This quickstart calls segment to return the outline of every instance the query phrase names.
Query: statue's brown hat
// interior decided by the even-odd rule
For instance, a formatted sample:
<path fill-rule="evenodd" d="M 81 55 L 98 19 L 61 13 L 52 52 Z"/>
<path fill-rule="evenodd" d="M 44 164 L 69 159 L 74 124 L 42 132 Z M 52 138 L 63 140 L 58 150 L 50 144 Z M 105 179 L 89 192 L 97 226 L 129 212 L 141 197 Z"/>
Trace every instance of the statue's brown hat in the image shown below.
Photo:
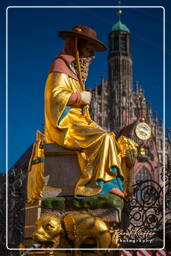
<path fill-rule="evenodd" d="M 64 40 L 68 38 L 69 37 L 73 36 L 77 36 L 84 39 L 88 40 L 94 46 L 94 50 L 97 51 L 105 51 L 107 49 L 104 43 L 97 39 L 97 35 L 95 31 L 93 29 L 86 27 L 82 25 L 77 25 L 73 27 L 72 30 L 63 30 L 59 31 L 59 37 L 63 38 Z"/>

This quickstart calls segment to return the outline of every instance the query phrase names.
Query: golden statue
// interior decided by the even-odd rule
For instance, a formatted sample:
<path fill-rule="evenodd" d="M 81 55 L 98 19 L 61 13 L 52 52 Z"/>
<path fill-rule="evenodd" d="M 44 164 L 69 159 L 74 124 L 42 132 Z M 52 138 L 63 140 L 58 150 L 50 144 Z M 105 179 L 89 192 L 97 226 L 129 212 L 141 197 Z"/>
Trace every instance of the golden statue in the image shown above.
<path fill-rule="evenodd" d="M 39 131 L 37 131 L 36 134 L 36 140 L 33 145 L 32 154 L 29 162 L 28 171 L 27 191 L 27 198 L 29 203 L 31 203 L 42 198 L 42 192 L 44 181 L 44 149 L 43 151 L 44 135 Z"/>
<path fill-rule="evenodd" d="M 46 214 L 41 216 L 35 224 L 35 231 L 32 236 L 34 240 L 42 244 L 42 248 L 79 248 L 88 241 L 90 243 L 91 241 L 95 243 L 97 248 L 116 248 L 120 245 L 117 244 L 116 237 L 112 237 L 112 236 L 107 225 L 103 220 L 98 217 L 95 217 L 89 214 L 71 214 L 67 215 L 62 219 L 50 214 Z M 79 255 L 82 253 L 76 250 L 74 255 Z M 98 255 L 98 249 L 97 252 Z"/>
<path fill-rule="evenodd" d="M 65 44 L 63 52 L 57 57 L 51 68 L 46 82 L 45 99 L 45 139 L 46 143 L 56 143 L 63 147 L 77 151 L 78 159 L 81 171 L 81 176 L 75 187 L 75 196 L 92 196 L 101 193 L 108 193 L 106 192 L 117 193 L 123 197 L 126 192 L 127 184 L 124 183 L 124 176 L 128 172 L 122 168 L 127 168 L 124 160 L 128 160 L 127 154 L 123 154 L 122 150 L 123 144 L 125 145 L 129 142 L 131 152 L 136 152 L 136 147 L 134 143 L 130 143 L 130 139 L 125 138 L 121 145 L 116 139 L 114 133 L 105 131 L 91 120 L 88 108 L 91 101 L 91 93 L 86 90 L 84 84 L 87 78 L 89 65 L 94 56 L 94 51 L 103 51 L 107 49 L 104 44 L 96 38 L 96 32 L 90 28 L 79 25 L 74 27 L 71 31 L 60 31 L 58 35 L 65 40 Z"/>
<path fill-rule="evenodd" d="M 85 83 L 88 73 L 89 65 L 94 57 L 94 51 L 102 51 L 106 50 L 105 45 L 96 38 L 96 33 L 93 29 L 79 25 L 70 30 L 59 31 L 59 36 L 65 40 L 64 49 L 56 58 L 50 69 L 47 79 L 45 91 L 45 143 L 56 143 L 65 148 L 75 150 L 77 153 L 81 175 L 75 186 L 74 196 L 78 197 L 91 196 L 101 193 L 113 193 L 123 197 L 128 195 L 128 190 L 130 162 L 135 162 L 136 144 L 129 139 L 122 136 L 117 141 L 115 134 L 104 130 L 91 119 L 89 112 L 89 107 L 91 100 L 91 92 L 87 91 L 85 87 Z M 129 144 L 129 150 L 126 148 Z"/>

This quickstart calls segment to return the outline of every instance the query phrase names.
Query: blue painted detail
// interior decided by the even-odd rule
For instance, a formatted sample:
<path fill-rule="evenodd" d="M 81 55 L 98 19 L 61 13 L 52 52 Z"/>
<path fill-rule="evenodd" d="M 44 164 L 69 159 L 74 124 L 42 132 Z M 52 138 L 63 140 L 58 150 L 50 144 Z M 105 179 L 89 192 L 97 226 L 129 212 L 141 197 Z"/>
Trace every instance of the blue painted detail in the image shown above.
<path fill-rule="evenodd" d="M 79 199 L 85 199 L 87 197 L 85 196 L 74 196 L 74 198 Z"/>
<path fill-rule="evenodd" d="M 113 188 L 117 188 L 121 190 L 122 192 L 123 190 L 123 178 L 121 177 L 119 177 L 119 169 L 115 167 L 111 167 L 110 170 L 112 172 L 118 173 L 117 174 L 117 175 L 113 180 L 106 182 L 102 181 L 104 180 L 99 180 L 95 183 L 102 188 L 101 192 L 98 194 L 104 194 L 109 193 L 109 191 Z"/>
<path fill-rule="evenodd" d="M 105 194 L 109 193 L 112 188 L 117 188 L 121 191 L 123 192 L 123 178 L 120 176 L 119 169 L 115 167 L 111 167 L 110 170 L 112 172 L 117 173 L 117 175 L 113 180 L 106 182 L 105 182 L 102 180 L 98 180 L 97 179 L 96 184 L 102 188 L 101 192 L 98 194 Z M 83 199 L 86 197 L 84 196 L 75 196 L 76 199 Z"/>
<path fill-rule="evenodd" d="M 34 160 L 31 162 L 32 165 L 37 164 L 43 162 L 45 162 L 45 158 L 38 158 Z"/>
<path fill-rule="evenodd" d="M 119 31 L 119 30 L 128 32 L 129 34 L 130 32 L 130 31 L 126 25 L 124 24 L 119 20 L 117 23 L 112 26 L 112 31 Z"/>
<path fill-rule="evenodd" d="M 71 107 L 70 106 L 66 106 L 59 120 L 58 121 L 58 126 L 60 123 L 68 113 L 69 112 Z"/>
<path fill-rule="evenodd" d="M 111 167 L 110 170 L 112 173 L 118 173 L 118 168 L 114 167 Z"/>

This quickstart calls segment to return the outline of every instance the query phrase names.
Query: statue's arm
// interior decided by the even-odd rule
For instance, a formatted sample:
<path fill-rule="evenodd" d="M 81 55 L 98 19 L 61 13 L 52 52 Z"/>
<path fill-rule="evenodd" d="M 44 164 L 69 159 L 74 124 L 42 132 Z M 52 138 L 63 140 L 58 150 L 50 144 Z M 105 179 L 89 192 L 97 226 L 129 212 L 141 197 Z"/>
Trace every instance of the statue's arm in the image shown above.
<path fill-rule="evenodd" d="M 53 76 L 52 83 L 53 83 L 52 88 L 53 86 L 52 92 L 52 96 L 55 100 L 57 102 L 60 104 L 61 102 L 65 101 L 65 104 L 71 106 L 78 105 L 78 104 L 82 105 L 83 104 L 83 100 L 82 93 L 84 97 L 85 92 L 75 92 L 72 90 L 71 81 L 69 81 L 69 79 L 67 75 L 61 73 L 55 72 L 54 72 L 52 76 Z"/>
<path fill-rule="evenodd" d="M 45 95 L 45 117 L 46 127 L 49 124 L 54 126 L 58 125 L 58 122 L 68 103 L 68 101 L 73 92 L 72 85 L 71 87 L 70 81 L 67 75 L 62 73 L 56 72 L 50 72 L 48 76 L 46 84 Z"/>
<path fill-rule="evenodd" d="M 61 102 L 65 102 L 66 106 L 67 104 L 69 99 L 73 93 L 73 90 L 71 86 L 67 75 L 62 73 L 57 72 L 53 72 L 51 75 L 52 77 L 50 83 L 51 81 L 51 85 L 50 87 L 52 91 L 52 100 L 53 98 L 55 102 L 61 104 Z"/>

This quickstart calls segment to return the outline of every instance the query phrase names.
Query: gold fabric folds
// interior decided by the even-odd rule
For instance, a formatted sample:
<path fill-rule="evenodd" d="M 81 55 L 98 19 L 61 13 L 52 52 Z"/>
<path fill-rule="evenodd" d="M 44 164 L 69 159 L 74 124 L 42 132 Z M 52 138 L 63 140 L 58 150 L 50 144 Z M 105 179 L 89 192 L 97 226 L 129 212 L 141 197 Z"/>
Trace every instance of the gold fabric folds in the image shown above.
<path fill-rule="evenodd" d="M 121 167 L 122 161 L 121 149 L 119 144 L 115 138 L 115 134 L 111 132 L 107 132 L 93 122 L 89 120 L 89 114 L 88 110 L 84 111 L 84 107 L 82 105 L 72 106 L 67 114 L 59 124 L 59 120 L 63 112 L 67 105 L 68 100 L 72 93 L 73 92 L 81 92 L 82 89 L 78 81 L 71 78 L 64 73 L 51 72 L 48 76 L 46 84 L 45 95 L 45 143 L 56 143 L 66 148 L 77 151 L 78 159 L 81 171 L 81 175 L 75 187 L 75 195 L 88 196 L 95 195 L 101 191 L 101 187 L 96 185 L 96 180 L 101 179 L 104 181 L 111 181 L 117 174 L 110 171 L 110 167 L 118 167 L 122 176 L 124 177 L 124 172 Z"/>
<path fill-rule="evenodd" d="M 42 191 L 44 183 L 44 151 L 43 147 L 44 135 L 39 131 L 37 131 L 36 134 L 36 140 L 34 144 L 33 145 L 32 153 L 29 164 L 28 168 L 28 172 L 27 191 L 27 200 L 30 204 L 31 203 L 42 198 Z"/>

